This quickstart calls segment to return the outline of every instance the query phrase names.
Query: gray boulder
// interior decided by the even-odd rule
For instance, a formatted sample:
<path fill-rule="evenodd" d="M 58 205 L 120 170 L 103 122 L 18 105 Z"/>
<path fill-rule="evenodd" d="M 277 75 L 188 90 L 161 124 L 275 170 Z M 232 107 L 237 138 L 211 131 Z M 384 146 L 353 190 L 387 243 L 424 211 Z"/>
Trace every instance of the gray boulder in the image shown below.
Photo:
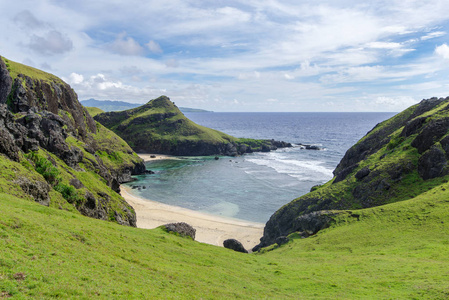
<path fill-rule="evenodd" d="M 238 240 L 234 239 L 228 239 L 223 242 L 223 246 L 228 249 L 234 250 L 235 251 L 244 253 L 248 253 L 248 252 Z"/>
<path fill-rule="evenodd" d="M 190 225 L 184 222 L 180 222 L 178 223 L 171 223 L 163 225 L 168 232 L 173 232 L 177 233 L 182 236 L 187 236 L 195 240 L 196 229 L 195 229 Z"/>
<path fill-rule="evenodd" d="M 361 180 L 370 174 L 370 169 L 368 167 L 364 167 L 355 174 L 355 177 L 357 180 Z"/>

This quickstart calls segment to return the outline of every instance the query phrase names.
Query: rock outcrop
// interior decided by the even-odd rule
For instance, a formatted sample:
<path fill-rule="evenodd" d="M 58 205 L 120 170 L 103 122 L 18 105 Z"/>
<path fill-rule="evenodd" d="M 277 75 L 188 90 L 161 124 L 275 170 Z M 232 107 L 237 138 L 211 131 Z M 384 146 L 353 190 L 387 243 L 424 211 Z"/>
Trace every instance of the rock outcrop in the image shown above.
<path fill-rule="evenodd" d="M 20 178 L 13 182 L 40 204 L 49 205 L 51 201 L 50 191 L 54 189 L 61 193 L 66 200 L 77 208 L 84 215 L 96 218 L 115 221 L 122 224 L 135 226 L 135 212 L 119 195 L 111 194 L 119 191 L 119 183 L 130 181 L 133 174 L 142 174 L 145 170 L 144 164 L 125 142 L 96 122 L 79 102 L 76 94 L 70 86 L 55 76 L 5 59 L 0 57 L 0 153 L 12 161 L 35 166 L 36 170 L 30 170 L 41 174 L 46 181 L 39 181 Z M 98 185 L 93 189 L 91 180 L 98 181 Z M 49 178 L 47 173 L 51 168 L 54 175 Z M 80 172 L 81 177 L 77 178 L 75 172 Z M 110 141 L 104 141 L 110 136 Z M 86 177 L 84 173 L 92 174 Z M 107 191 L 108 187 L 114 191 Z"/>
<path fill-rule="evenodd" d="M 259 248 L 275 243 L 277 238 L 297 232 L 314 234 L 331 223 L 337 211 L 372 207 L 413 198 L 432 187 L 440 184 L 443 177 L 449 176 L 449 98 L 433 98 L 422 101 L 418 104 L 377 125 L 364 137 L 356 144 L 348 150 L 334 171 L 334 178 L 329 182 L 323 185 L 314 187 L 310 193 L 294 200 L 277 211 L 266 224 Z"/>
<path fill-rule="evenodd" d="M 238 252 L 244 253 L 248 253 L 248 252 L 244 247 L 238 240 L 234 239 L 228 239 L 223 242 L 224 249 L 225 248 L 230 249 L 235 251 Z"/>
<path fill-rule="evenodd" d="M 180 235 L 181 236 L 185 236 L 189 237 L 193 240 L 195 240 L 196 230 L 195 228 L 194 228 L 190 225 L 184 222 L 180 222 L 178 223 L 171 223 L 163 225 L 166 231 L 169 232 L 173 232 Z"/>

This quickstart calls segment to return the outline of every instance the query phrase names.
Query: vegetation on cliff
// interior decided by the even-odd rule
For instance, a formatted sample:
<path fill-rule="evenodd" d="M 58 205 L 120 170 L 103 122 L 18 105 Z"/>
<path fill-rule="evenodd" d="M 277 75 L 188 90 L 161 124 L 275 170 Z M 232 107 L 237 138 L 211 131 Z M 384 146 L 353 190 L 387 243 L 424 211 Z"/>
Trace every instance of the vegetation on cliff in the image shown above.
<path fill-rule="evenodd" d="M 79 212 L 88 216 L 134 226 L 136 222 L 134 210 L 123 199 L 118 193 L 120 183 L 131 180 L 131 175 L 143 172 L 145 168 L 142 161 L 122 139 L 94 120 L 78 101 L 77 96 L 70 86 L 54 75 L 2 58 L 0 58 L 0 162 L 8 172 L 1 172 L 0 177 L 0 192 L 9 193 L 18 197 L 34 200 L 42 204 Z"/>
<path fill-rule="evenodd" d="M 218 131 L 197 124 L 188 119 L 168 97 L 162 96 L 140 107 L 119 112 L 108 112 L 96 115 L 94 119 L 121 136 L 137 153 L 153 153 L 177 155 L 192 155 L 196 156 L 207 155 L 236 155 L 256 151 L 269 151 L 278 147 L 287 147 L 291 144 L 269 140 L 239 139 Z"/>
<path fill-rule="evenodd" d="M 261 245 L 266 246 L 274 243 L 276 238 L 290 234 L 297 231 L 303 231 L 303 225 L 300 221 L 308 218 L 309 222 L 315 222 L 306 216 L 314 212 L 326 210 L 343 210 L 367 208 L 410 199 L 432 189 L 445 186 L 449 179 L 449 98 L 443 99 L 431 98 L 418 104 L 377 125 L 355 145 L 348 150 L 334 172 L 334 178 L 322 186 L 313 188 L 311 192 L 295 200 L 281 208 L 273 215 L 267 223 Z M 333 212 L 321 214 L 320 218 L 331 219 Z M 322 227 L 318 226 L 316 231 Z"/>

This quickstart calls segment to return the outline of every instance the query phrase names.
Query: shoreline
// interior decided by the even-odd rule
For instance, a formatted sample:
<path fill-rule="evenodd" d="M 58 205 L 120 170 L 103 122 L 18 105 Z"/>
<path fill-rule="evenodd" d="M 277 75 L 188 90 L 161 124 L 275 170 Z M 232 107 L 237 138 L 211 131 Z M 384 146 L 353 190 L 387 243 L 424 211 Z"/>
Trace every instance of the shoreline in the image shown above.
<path fill-rule="evenodd" d="M 232 238 L 240 241 L 245 248 L 249 250 L 260 243 L 260 239 L 263 235 L 264 224 L 260 223 L 218 216 L 206 213 L 199 212 L 184 208 L 165 204 L 155 201 L 141 198 L 130 193 L 131 188 L 121 185 L 121 195 L 125 200 L 129 204 L 133 207 L 136 213 L 137 223 L 137 228 L 149 229 L 153 229 L 168 223 L 184 222 L 196 229 L 196 241 L 209 244 L 223 247 L 223 241 Z M 156 158 L 150 158 L 151 154 L 138 154 L 144 161 L 148 161 L 162 159 L 176 159 L 176 157 L 156 154 Z"/>
<path fill-rule="evenodd" d="M 136 153 L 139 157 L 143 159 L 145 162 L 155 160 L 173 159 L 179 159 L 178 157 L 170 155 L 164 154 L 154 154 L 140 153 Z M 151 156 L 155 156 L 156 157 L 151 157 Z"/>

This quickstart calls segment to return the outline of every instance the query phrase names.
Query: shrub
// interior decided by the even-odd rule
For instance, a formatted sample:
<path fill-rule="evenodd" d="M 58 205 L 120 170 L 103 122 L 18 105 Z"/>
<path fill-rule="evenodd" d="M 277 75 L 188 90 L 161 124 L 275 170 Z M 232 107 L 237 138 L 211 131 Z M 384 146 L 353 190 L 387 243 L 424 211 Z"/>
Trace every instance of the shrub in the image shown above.
<path fill-rule="evenodd" d="M 73 186 L 64 184 L 65 183 L 59 183 L 54 187 L 54 191 L 55 190 L 62 194 L 63 198 L 67 200 L 69 203 L 73 203 L 80 204 L 83 200 L 83 198 L 79 196 L 76 190 Z"/>
<path fill-rule="evenodd" d="M 47 182 L 53 185 L 57 185 L 60 180 L 59 173 L 59 171 L 49 160 L 35 152 L 31 152 L 25 156 L 30 159 L 34 162 L 35 166 L 35 170 L 43 176 Z"/>

